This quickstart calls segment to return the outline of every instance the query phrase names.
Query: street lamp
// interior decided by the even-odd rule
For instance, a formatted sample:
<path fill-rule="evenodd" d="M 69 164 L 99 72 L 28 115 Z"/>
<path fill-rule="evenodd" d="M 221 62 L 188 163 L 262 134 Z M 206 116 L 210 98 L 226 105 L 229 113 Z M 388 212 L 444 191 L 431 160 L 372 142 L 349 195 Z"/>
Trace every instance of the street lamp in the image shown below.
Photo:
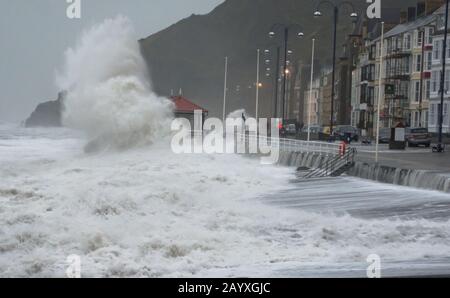
<path fill-rule="evenodd" d="M 282 101 L 282 118 L 285 119 L 286 117 L 286 78 L 288 73 L 287 64 L 288 57 L 289 53 L 288 46 L 288 41 L 290 30 L 297 28 L 298 30 L 296 34 L 299 39 L 304 36 L 303 30 L 301 25 L 297 24 L 287 24 L 289 25 L 283 24 L 278 23 L 274 24 L 269 32 L 269 37 L 273 39 L 276 35 L 275 31 L 278 29 L 282 30 L 284 35 L 283 46 L 284 50 L 283 65 L 283 78 Z"/>
<path fill-rule="evenodd" d="M 278 96 L 280 69 L 280 52 L 281 50 L 279 45 L 274 43 L 265 46 L 267 46 L 271 48 L 275 47 L 277 51 L 270 49 L 263 50 L 266 56 L 265 65 L 266 63 L 266 70 L 266 77 L 269 78 L 271 77 L 272 65 L 273 64 L 275 68 L 274 84 L 273 85 L 274 97 L 273 95 L 274 101 L 273 118 L 278 118 Z M 275 36 L 275 33 L 272 34 L 268 33 L 271 37 Z M 276 56 L 274 57 L 268 56 L 274 53 Z"/>
<path fill-rule="evenodd" d="M 326 4 L 330 5 L 333 9 L 334 14 L 333 33 L 333 51 L 332 80 L 332 84 L 331 91 L 332 89 L 331 100 L 331 110 L 330 129 L 330 133 L 334 132 L 333 131 L 334 119 L 334 108 L 335 86 L 335 82 L 336 76 L 335 78 L 336 64 L 336 54 L 337 32 L 337 27 L 339 12 L 339 10 L 345 6 L 349 6 L 353 12 L 349 15 L 353 22 L 356 23 L 358 16 L 352 3 L 348 1 L 334 0 L 321 0 L 318 4 L 314 13 L 314 17 L 321 17 L 322 15 L 320 8 L 322 5 Z"/>

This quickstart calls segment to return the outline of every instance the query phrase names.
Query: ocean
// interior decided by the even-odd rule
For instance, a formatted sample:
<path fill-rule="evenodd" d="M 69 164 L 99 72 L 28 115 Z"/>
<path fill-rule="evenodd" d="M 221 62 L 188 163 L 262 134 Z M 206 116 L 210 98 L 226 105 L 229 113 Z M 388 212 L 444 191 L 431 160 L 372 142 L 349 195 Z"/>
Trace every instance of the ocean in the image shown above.
<path fill-rule="evenodd" d="M 44 128 L 28 129 L 12 124 L 0 124 L 0 252 L 0 277 L 65 277 L 69 255 L 80 255 L 82 277 L 327 277 L 366 276 L 367 257 L 372 254 L 379 255 L 383 276 L 449 275 L 450 271 L 450 251 L 449 194 L 390 185 L 348 177 L 301 181 L 297 179 L 293 168 L 260 164 L 259 160 L 237 155 L 175 154 L 171 152 L 167 138 L 125 150 L 114 149 L 88 154 L 82 149 L 89 140 L 85 133 L 65 128 Z"/>

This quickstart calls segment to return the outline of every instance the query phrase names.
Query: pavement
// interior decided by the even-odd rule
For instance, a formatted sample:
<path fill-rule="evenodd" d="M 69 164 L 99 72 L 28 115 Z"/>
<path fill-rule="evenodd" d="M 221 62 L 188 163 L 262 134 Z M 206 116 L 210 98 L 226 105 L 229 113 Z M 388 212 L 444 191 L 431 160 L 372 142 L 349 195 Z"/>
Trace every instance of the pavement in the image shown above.
<path fill-rule="evenodd" d="M 407 148 L 404 150 L 389 150 L 388 145 L 386 144 L 379 144 L 379 163 L 380 165 L 406 169 L 425 170 L 430 170 L 442 172 L 450 172 L 450 146 L 447 146 L 446 152 L 442 153 L 433 153 L 431 148 L 418 147 L 416 148 Z M 375 145 L 354 144 L 350 145 L 358 150 L 356 161 L 371 163 L 375 163 Z"/>

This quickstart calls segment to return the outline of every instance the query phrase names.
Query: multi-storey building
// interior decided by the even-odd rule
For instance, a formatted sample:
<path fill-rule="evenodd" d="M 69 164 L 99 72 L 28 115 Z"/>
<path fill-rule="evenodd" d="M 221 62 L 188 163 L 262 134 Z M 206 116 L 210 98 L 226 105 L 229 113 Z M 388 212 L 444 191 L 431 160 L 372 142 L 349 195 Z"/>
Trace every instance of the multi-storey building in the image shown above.
<path fill-rule="evenodd" d="M 376 63 L 375 58 L 375 52 L 376 46 L 366 38 L 365 43 L 361 50 L 356 68 L 352 71 L 352 87 L 353 89 L 351 103 L 352 101 L 352 125 L 362 130 L 363 135 L 370 133 L 373 125 L 373 109 L 375 84 L 374 86 L 375 78 L 375 67 Z"/>
<path fill-rule="evenodd" d="M 428 106 L 430 95 L 431 59 L 432 51 L 432 38 L 435 28 L 436 15 L 431 14 L 397 26 L 388 32 L 385 37 L 383 55 L 383 82 L 384 86 L 382 95 L 383 109 L 381 112 L 381 124 L 385 127 L 393 127 L 400 123 L 410 127 L 426 127 L 428 124 Z M 377 41 L 377 47 L 380 48 L 380 41 Z"/>
<path fill-rule="evenodd" d="M 429 103 L 432 86 L 431 74 L 433 49 L 433 36 L 438 16 L 435 12 L 444 1 L 429 0 L 425 2 L 420 2 L 417 7 L 410 8 L 401 14 L 400 23 L 391 29 L 387 28 L 383 42 L 383 71 L 381 75 L 381 89 L 379 83 L 379 76 L 381 56 L 381 47 L 380 28 L 375 28 L 375 38 L 369 34 L 360 50 L 357 66 L 352 75 L 356 82 L 352 81 L 352 86 L 357 89 L 352 93 L 352 123 L 358 127 L 366 134 L 373 137 L 376 125 L 377 101 L 379 97 L 381 101 L 380 122 L 380 127 L 394 127 L 400 124 L 410 127 L 427 127 L 429 120 Z M 377 94 L 381 91 L 381 97 Z"/>
<path fill-rule="evenodd" d="M 380 38 L 381 32 L 381 25 L 379 21 L 365 20 L 361 29 L 362 41 L 358 50 L 358 54 L 356 63 L 352 73 L 352 83 L 351 104 L 352 108 L 351 117 L 351 122 L 352 126 L 359 128 L 363 136 L 373 136 L 375 94 L 378 94 L 379 70 L 380 57 L 377 54 L 377 45 L 376 40 Z M 383 11 L 385 26 L 387 31 L 398 25 L 399 21 L 398 13 L 391 11 Z M 407 18 L 403 13 L 401 18 Z"/>
<path fill-rule="evenodd" d="M 431 78 L 429 116 L 429 123 L 428 123 L 430 132 L 434 133 L 438 132 L 440 122 L 441 96 L 441 85 L 440 87 L 442 68 L 442 54 L 444 39 L 444 26 L 445 28 L 444 18 L 445 8 L 443 7 L 436 12 L 437 18 L 436 28 L 437 30 L 432 38 L 433 46 L 433 50 L 431 62 Z M 446 71 L 444 85 L 443 123 L 443 133 L 450 133 L 450 86 L 450 37 L 447 42 L 446 65 Z"/>
<path fill-rule="evenodd" d="M 319 105 L 321 80 L 322 79 L 318 78 L 313 81 L 312 88 L 309 83 L 304 95 L 304 107 L 303 109 L 304 113 L 303 117 L 305 124 L 311 123 L 311 125 L 319 125 Z"/>
<path fill-rule="evenodd" d="M 331 120 L 331 108 L 332 74 L 331 70 L 327 69 L 323 69 L 318 77 L 313 81 L 312 94 L 313 95 L 311 101 L 309 99 L 310 91 L 311 87 L 309 83 L 306 86 L 307 90 L 304 94 L 304 111 L 303 118 L 306 125 L 308 122 L 308 112 L 311 112 L 311 125 L 318 125 L 324 127 L 324 132 L 329 132 L 329 127 Z"/>

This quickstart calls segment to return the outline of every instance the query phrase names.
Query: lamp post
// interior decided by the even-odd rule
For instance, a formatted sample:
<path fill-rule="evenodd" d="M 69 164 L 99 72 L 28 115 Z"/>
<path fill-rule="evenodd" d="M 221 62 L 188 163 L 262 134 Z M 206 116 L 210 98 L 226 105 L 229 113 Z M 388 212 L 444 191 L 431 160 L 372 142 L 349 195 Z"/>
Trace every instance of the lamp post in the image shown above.
<path fill-rule="evenodd" d="M 308 143 L 310 141 L 311 129 L 311 113 L 312 97 L 313 87 L 314 69 L 314 65 L 315 45 L 315 40 L 313 37 L 312 42 L 312 53 L 311 66 L 310 85 L 309 97 L 308 109 L 308 130 L 307 139 Z"/>
<path fill-rule="evenodd" d="M 330 132 L 331 135 L 333 133 L 334 117 L 334 106 L 335 89 L 335 85 L 336 57 L 337 32 L 338 17 L 340 9 L 345 6 L 349 6 L 351 8 L 352 12 L 350 16 L 353 22 L 357 22 L 358 15 L 355 11 L 355 9 L 352 3 L 348 1 L 332 0 L 321 0 L 318 4 L 314 13 L 314 17 L 321 17 L 322 13 L 319 10 L 321 6 L 326 4 L 330 5 L 333 9 L 334 16 L 333 29 L 333 47 L 332 82 L 331 107 Z"/>
<path fill-rule="evenodd" d="M 276 35 L 275 31 L 278 29 L 281 29 L 283 33 L 283 48 L 284 52 L 283 59 L 283 67 L 282 102 L 282 118 L 285 119 L 286 117 L 286 79 L 288 71 L 287 65 L 288 57 L 288 42 L 290 30 L 296 27 L 300 29 L 297 34 L 298 37 L 303 37 L 304 35 L 301 29 L 302 27 L 298 24 L 291 24 L 287 25 L 278 23 L 273 25 L 269 33 L 269 37 L 274 38 Z"/>
<path fill-rule="evenodd" d="M 256 80 L 256 104 L 255 113 L 256 121 L 258 121 L 259 105 L 259 90 L 261 86 L 260 85 L 260 49 L 257 49 L 257 61 Z"/>
<path fill-rule="evenodd" d="M 227 85 L 228 67 L 228 57 L 225 57 L 224 77 L 224 85 L 223 102 L 223 123 L 225 123 L 226 112 L 226 108 L 227 90 Z"/>
<path fill-rule="evenodd" d="M 280 61 L 281 47 L 278 45 L 276 45 L 276 56 L 274 61 L 275 65 L 275 72 L 273 89 L 274 95 L 274 100 L 273 102 L 274 106 L 273 113 L 273 117 L 274 119 L 278 117 L 278 108 L 279 104 L 278 99 L 279 84 L 280 78 Z M 272 53 L 271 50 L 267 49 L 263 51 L 265 55 L 266 73 L 266 77 L 270 79 L 270 73 L 272 69 L 268 66 L 270 66 L 272 61 L 268 58 L 271 53 Z M 271 48 L 274 45 L 270 45 Z"/>
<path fill-rule="evenodd" d="M 436 150 L 438 152 L 444 152 L 443 137 L 443 114 L 444 104 L 445 82 L 446 62 L 447 40 L 447 36 L 449 12 L 449 0 L 447 0 L 446 3 L 445 19 L 444 36 L 443 50 L 442 59 L 442 65 L 441 82 L 440 86 L 441 98 L 441 102 L 439 110 L 439 123 L 438 140 L 438 144 Z"/>
<path fill-rule="evenodd" d="M 384 35 L 384 29 L 385 23 L 381 21 L 381 26 L 382 26 L 381 30 L 380 47 L 380 60 L 379 75 L 379 79 L 377 107 L 377 117 L 376 138 L 376 147 L 375 160 L 377 164 L 379 160 L 379 150 L 380 128 L 380 113 L 381 107 L 382 91 L 382 85 L 383 67 Z"/>

